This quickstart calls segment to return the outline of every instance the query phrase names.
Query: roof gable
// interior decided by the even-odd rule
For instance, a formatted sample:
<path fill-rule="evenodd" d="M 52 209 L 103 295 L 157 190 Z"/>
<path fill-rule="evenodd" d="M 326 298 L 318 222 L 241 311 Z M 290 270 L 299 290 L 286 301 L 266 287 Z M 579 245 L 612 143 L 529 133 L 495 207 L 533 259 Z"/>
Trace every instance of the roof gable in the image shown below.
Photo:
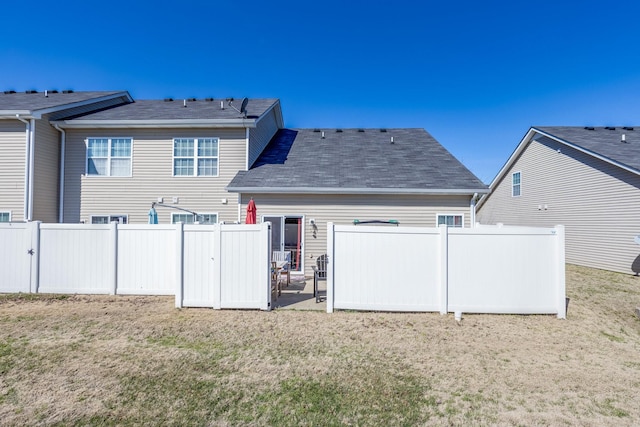
<path fill-rule="evenodd" d="M 240 172 L 226 188 L 231 191 L 281 192 L 362 193 L 362 192 L 463 194 L 484 193 L 488 188 L 430 135 L 424 129 L 280 129 L 249 171 Z"/>

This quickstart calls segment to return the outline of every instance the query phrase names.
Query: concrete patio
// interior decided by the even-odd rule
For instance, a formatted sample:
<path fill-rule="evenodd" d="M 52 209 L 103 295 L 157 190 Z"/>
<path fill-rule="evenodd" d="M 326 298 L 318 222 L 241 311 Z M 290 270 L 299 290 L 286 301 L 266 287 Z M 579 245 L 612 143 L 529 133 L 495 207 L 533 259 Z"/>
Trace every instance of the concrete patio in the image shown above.
<path fill-rule="evenodd" d="M 306 278 L 300 275 L 292 275 L 290 284 L 287 286 L 285 281 L 282 286 L 282 291 L 280 296 L 272 303 L 274 309 L 305 310 L 309 310 L 326 311 L 326 301 L 324 297 L 326 295 L 326 281 L 321 281 L 319 285 L 320 287 L 320 294 L 323 298 L 321 302 L 316 303 L 316 299 L 313 295 L 313 278 Z"/>

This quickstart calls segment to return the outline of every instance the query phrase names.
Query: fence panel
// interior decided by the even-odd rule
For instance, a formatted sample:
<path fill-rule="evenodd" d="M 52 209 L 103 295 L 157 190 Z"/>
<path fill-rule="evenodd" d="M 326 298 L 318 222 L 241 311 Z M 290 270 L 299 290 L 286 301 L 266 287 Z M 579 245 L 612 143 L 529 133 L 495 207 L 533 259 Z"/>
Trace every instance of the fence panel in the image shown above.
<path fill-rule="evenodd" d="M 219 300 L 220 308 L 241 308 L 246 309 L 253 308 L 265 310 L 270 310 L 270 222 L 256 225 L 220 225 L 220 243 L 216 274 L 220 289 Z"/>
<path fill-rule="evenodd" d="M 95 294 L 108 294 L 113 292 L 113 281 L 114 267 L 112 237 L 113 225 L 55 224 L 40 224 L 39 285 L 38 292 L 47 293 L 72 293 Z"/>
<path fill-rule="evenodd" d="M 144 224 L 127 224 L 118 226 L 118 236 L 117 243 L 118 251 L 117 270 L 118 294 L 147 295 L 174 295 L 176 290 L 176 269 L 180 255 L 178 254 L 176 241 L 179 231 L 176 225 L 166 224 L 156 224 L 152 225 Z"/>
<path fill-rule="evenodd" d="M 448 280 L 448 293 L 449 311 L 479 313 L 509 313 L 526 314 L 561 313 L 564 303 L 564 287 L 564 277 L 558 277 L 558 268 L 564 268 L 564 256 L 559 256 L 558 247 L 563 236 L 558 235 L 558 228 L 498 227 L 483 227 L 471 229 L 449 229 Z"/>
<path fill-rule="evenodd" d="M 183 246 L 184 250 L 183 263 L 183 289 L 181 307 L 214 307 L 215 276 L 214 259 L 216 230 L 220 225 L 185 225 Z"/>
<path fill-rule="evenodd" d="M 438 229 L 406 227 L 346 226 L 334 225 L 333 254 L 329 256 L 329 268 L 333 268 L 333 308 L 342 309 L 404 311 L 438 311 L 440 307 L 440 233 Z"/>
<path fill-rule="evenodd" d="M 29 293 L 31 285 L 31 264 L 34 260 L 34 256 L 28 252 L 35 249 L 32 244 L 32 224 L 22 223 L 0 224 L 0 292 L 12 293 L 17 292 Z"/>

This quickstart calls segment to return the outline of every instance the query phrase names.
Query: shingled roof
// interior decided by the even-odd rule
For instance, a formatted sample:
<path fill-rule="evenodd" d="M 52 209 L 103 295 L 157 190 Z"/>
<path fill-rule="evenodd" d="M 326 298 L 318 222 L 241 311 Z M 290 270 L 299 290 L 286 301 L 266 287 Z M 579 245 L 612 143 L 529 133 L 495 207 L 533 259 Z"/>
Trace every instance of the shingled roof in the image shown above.
<path fill-rule="evenodd" d="M 66 91 L 62 92 L 54 91 L 39 92 L 33 91 L 22 92 L 6 91 L 0 93 L 0 116 L 5 116 L 12 117 L 16 114 L 37 116 L 43 114 L 70 108 L 84 103 L 97 101 L 104 99 L 115 97 L 122 97 L 131 102 L 130 95 L 125 91 L 78 91 L 80 92 Z"/>
<path fill-rule="evenodd" d="M 640 174 L 640 128 L 634 127 L 577 127 L 555 126 L 547 126 L 543 127 L 533 127 L 532 129 L 540 133 L 548 135 L 571 145 L 579 147 L 593 155 L 605 158 L 615 163 L 634 169 Z M 622 135 L 625 135 L 625 142 L 622 141 Z"/>
<path fill-rule="evenodd" d="M 446 194 L 470 194 L 488 192 L 488 188 L 429 134 L 423 129 L 280 129 L 250 170 L 239 172 L 227 187 L 230 192 L 278 193 L 340 193 L 344 194 L 365 193 Z"/>

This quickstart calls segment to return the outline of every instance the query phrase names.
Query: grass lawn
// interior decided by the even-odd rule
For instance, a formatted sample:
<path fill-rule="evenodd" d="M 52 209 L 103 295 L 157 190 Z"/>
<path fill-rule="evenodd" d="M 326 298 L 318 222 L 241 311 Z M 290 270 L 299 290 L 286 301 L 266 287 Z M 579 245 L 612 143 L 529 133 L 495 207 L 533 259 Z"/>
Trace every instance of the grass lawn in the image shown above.
<path fill-rule="evenodd" d="M 571 300 L 566 321 L 552 316 L 487 315 L 464 315 L 461 323 L 440 314 L 276 311 L 215 311 L 208 309 L 174 309 L 174 297 L 19 295 L 0 295 L 0 425 L 198 425 L 219 426 L 242 425 L 472 425 L 627 426 L 640 425 L 640 321 L 633 312 L 640 304 L 640 278 L 581 267 L 567 266 L 567 293 Z"/>

